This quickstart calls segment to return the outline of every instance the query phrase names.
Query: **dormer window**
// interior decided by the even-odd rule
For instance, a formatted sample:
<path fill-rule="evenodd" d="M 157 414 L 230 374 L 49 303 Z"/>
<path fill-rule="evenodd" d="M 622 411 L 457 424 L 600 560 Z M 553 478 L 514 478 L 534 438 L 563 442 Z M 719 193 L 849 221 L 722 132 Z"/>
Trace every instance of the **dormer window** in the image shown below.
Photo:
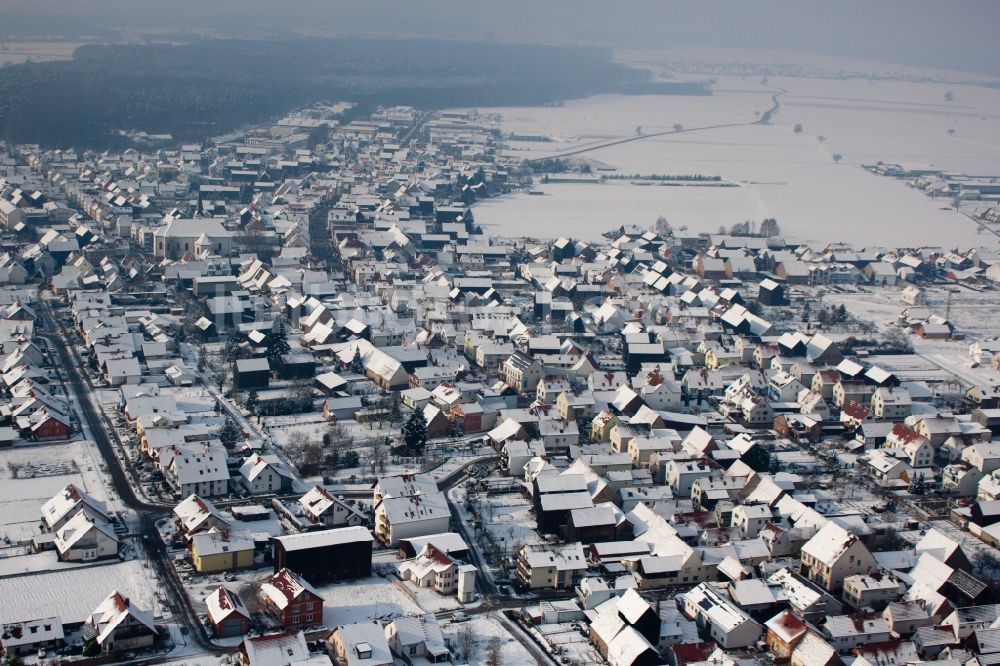
<path fill-rule="evenodd" d="M 366 642 L 356 644 L 355 649 L 356 653 L 359 659 L 370 659 L 372 656 L 372 649 L 370 645 Z"/>

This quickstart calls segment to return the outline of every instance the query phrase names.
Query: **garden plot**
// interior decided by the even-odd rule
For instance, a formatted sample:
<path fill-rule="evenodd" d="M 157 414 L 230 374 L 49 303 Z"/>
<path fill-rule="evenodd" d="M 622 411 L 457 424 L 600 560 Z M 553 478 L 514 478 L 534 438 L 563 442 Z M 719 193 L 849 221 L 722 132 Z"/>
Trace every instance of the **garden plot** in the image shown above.
<path fill-rule="evenodd" d="M 457 610 L 464 608 L 457 598 L 454 594 L 443 595 L 430 588 L 424 588 L 418 587 L 409 581 L 400 581 L 399 584 L 405 588 L 405 593 L 409 594 L 417 605 L 423 610 L 430 613 L 438 613 Z"/>
<path fill-rule="evenodd" d="M 108 495 L 101 479 L 102 473 L 92 457 L 89 448 L 83 441 L 11 448 L 0 450 L 0 543 L 27 543 L 40 532 L 41 506 L 69 483 L 73 483 L 100 501 L 107 501 Z"/>
<path fill-rule="evenodd" d="M 537 532 L 537 525 L 531 510 L 531 501 L 517 493 L 504 493 L 495 495 L 482 495 L 480 501 L 480 511 L 485 529 L 489 531 L 495 541 L 511 555 L 517 544 L 540 543 L 541 539 Z"/>
<path fill-rule="evenodd" d="M 511 634 L 495 615 L 480 614 L 471 617 L 466 623 L 441 622 L 441 627 L 444 637 L 450 644 L 461 646 L 465 640 L 469 641 L 473 647 L 471 654 L 462 654 L 461 659 L 470 664 L 481 664 L 487 661 L 487 648 L 491 639 L 498 638 L 503 642 L 500 655 L 499 663 L 506 665 L 532 664 L 537 662 L 528 651 L 518 642 L 512 639 Z M 461 634 L 472 635 L 464 640 Z"/>
<path fill-rule="evenodd" d="M 599 665 L 605 663 L 587 636 L 582 634 L 580 628 L 583 624 L 577 623 L 559 623 L 557 624 L 542 624 L 533 629 L 536 636 L 542 641 L 549 646 L 549 651 L 553 654 L 563 663 L 575 664 L 580 666 Z"/>

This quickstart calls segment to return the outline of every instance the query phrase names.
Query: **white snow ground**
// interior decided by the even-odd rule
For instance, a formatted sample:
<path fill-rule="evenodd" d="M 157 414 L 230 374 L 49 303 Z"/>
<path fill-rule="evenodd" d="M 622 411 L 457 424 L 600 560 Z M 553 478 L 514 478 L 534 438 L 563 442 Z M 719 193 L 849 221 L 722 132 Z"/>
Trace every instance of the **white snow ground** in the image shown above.
<path fill-rule="evenodd" d="M 595 96 L 556 107 L 479 109 L 484 113 L 501 113 L 503 131 L 551 136 L 555 141 L 513 143 L 504 155 L 524 159 L 542 157 L 612 139 L 667 130 L 676 122 L 688 128 L 735 122 L 751 122 L 769 107 L 774 88 L 786 89 L 781 109 L 770 126 L 749 125 L 662 136 L 594 150 L 582 155 L 611 165 L 624 173 L 698 173 L 716 175 L 742 184 L 741 188 L 644 187 L 629 185 L 537 185 L 547 196 L 520 194 L 476 204 L 475 217 L 489 231 L 498 235 L 557 237 L 571 224 L 576 237 L 593 238 L 618 224 L 652 225 L 658 215 L 666 215 L 675 228 L 685 224 L 693 232 L 710 232 L 746 219 L 777 218 L 786 237 L 819 241 L 850 241 L 859 246 L 895 243 L 901 236 L 950 247 L 998 246 L 997 237 L 979 234 L 969 219 L 897 181 L 864 172 L 859 165 L 881 161 L 935 166 L 982 175 L 995 175 L 1000 159 L 1000 90 L 940 83 L 770 77 L 766 86 L 757 79 L 718 75 L 713 96 Z M 833 162 L 834 153 L 844 155 L 840 165 Z M 948 90 L 956 96 L 953 102 L 943 99 Z M 801 123 L 801 134 L 792 130 Z"/>

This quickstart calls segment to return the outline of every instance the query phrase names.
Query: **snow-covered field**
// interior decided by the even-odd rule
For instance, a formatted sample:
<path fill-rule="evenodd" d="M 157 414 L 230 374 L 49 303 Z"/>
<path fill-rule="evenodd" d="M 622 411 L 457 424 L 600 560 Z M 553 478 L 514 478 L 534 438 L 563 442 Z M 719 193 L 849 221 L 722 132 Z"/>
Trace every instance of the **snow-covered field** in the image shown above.
<path fill-rule="evenodd" d="M 422 614 L 423 610 L 408 596 L 388 579 L 378 576 L 373 576 L 369 578 L 323 586 L 318 589 L 324 600 L 324 625 L 332 627 L 342 624 L 377 619 L 386 621 L 397 616 Z"/>
<path fill-rule="evenodd" d="M 746 187 L 685 187 L 639 186 L 619 182 L 595 184 L 540 184 L 535 187 L 544 192 L 544 196 L 517 193 L 483 201 L 475 206 L 474 217 L 488 234 L 523 237 L 554 237 L 567 234 L 593 241 L 604 232 L 622 225 L 636 224 L 647 228 L 661 215 L 666 215 L 676 227 L 685 225 L 694 231 L 717 231 L 719 225 L 753 218 L 759 220 L 766 216 L 753 189 Z"/>
<path fill-rule="evenodd" d="M 531 504 L 528 499 L 518 494 L 507 493 L 498 495 L 482 495 L 484 522 L 486 527 L 493 535 L 494 539 L 512 555 L 518 544 L 540 543 L 541 539 L 538 534 L 535 520 L 531 513 Z M 487 509 L 487 504 L 492 507 Z"/>
<path fill-rule="evenodd" d="M 18 621 L 29 618 L 61 617 L 64 623 L 82 622 L 108 594 L 116 590 L 129 597 L 136 606 L 154 612 L 158 620 L 162 617 L 162 606 L 156 599 L 156 583 L 144 560 L 129 561 L 42 573 L 31 575 L 0 578 L 0 623 Z"/>
<path fill-rule="evenodd" d="M 0 543 L 8 539 L 14 543 L 30 541 L 39 531 L 41 505 L 71 482 L 99 500 L 108 501 L 108 494 L 102 479 L 104 475 L 86 443 L 77 441 L 0 449 Z M 118 508 L 112 503 L 111 509 Z M 13 476 L 17 469 L 17 479 Z"/>
<path fill-rule="evenodd" d="M 909 338 L 915 351 L 921 359 L 957 379 L 966 387 L 973 385 L 994 385 L 1000 382 L 1000 373 L 984 364 L 973 369 L 968 351 L 971 341 L 996 336 L 1000 330 L 1000 309 L 996 305 L 998 294 L 995 290 L 979 293 L 956 288 L 952 293 L 950 317 L 960 332 L 966 335 L 966 340 L 925 340 L 911 334 Z M 900 301 L 898 290 L 894 288 L 870 288 L 859 293 L 845 294 L 826 294 L 824 302 L 838 305 L 843 304 L 854 317 L 869 321 L 884 330 L 907 306 Z M 927 289 L 928 309 L 943 317 L 947 309 L 947 291 L 941 287 L 931 287 Z M 925 366 L 915 372 L 925 372 Z"/>
<path fill-rule="evenodd" d="M 560 107 L 479 109 L 502 114 L 503 131 L 551 136 L 554 142 L 514 142 L 504 155 L 525 159 L 543 157 L 620 138 L 670 129 L 675 123 L 690 128 L 730 123 L 751 123 L 771 106 L 772 91 L 783 88 L 782 107 L 769 126 L 747 125 L 660 136 L 594 150 L 581 155 L 609 164 L 624 173 L 702 173 L 741 183 L 741 188 L 642 187 L 631 185 L 538 185 L 547 196 L 517 195 L 476 205 L 476 219 L 495 234 L 557 237 L 571 228 L 576 237 L 591 238 L 619 224 L 652 225 L 658 215 L 666 215 L 675 228 L 686 224 L 691 232 L 710 232 L 746 219 L 778 218 L 785 236 L 802 240 L 854 242 L 858 246 L 895 243 L 903 236 L 950 247 L 997 246 L 997 238 L 980 234 L 967 218 L 895 180 L 866 173 L 859 165 L 881 161 L 933 166 L 982 175 L 996 175 L 1000 160 L 1000 90 L 938 83 L 770 77 L 766 86 L 757 79 L 719 75 L 712 96 L 600 96 L 568 102 Z M 833 163 L 832 155 L 842 154 L 842 163 Z M 945 101 L 945 92 L 953 93 L 954 101 Z"/>
<path fill-rule="evenodd" d="M 400 584 L 405 587 L 408 592 L 413 595 L 414 601 L 425 611 L 431 613 L 440 613 L 450 611 L 461 610 L 463 606 L 454 594 L 448 595 L 441 594 L 430 588 L 420 588 L 408 581 L 401 581 Z"/>
<path fill-rule="evenodd" d="M 466 661 L 470 664 L 482 664 L 486 662 L 486 656 L 487 645 L 491 638 L 498 637 L 503 643 L 499 663 L 506 665 L 519 665 L 537 663 L 531 655 L 520 643 L 513 639 L 508 631 L 495 614 L 488 617 L 484 614 L 470 616 L 467 622 L 457 623 L 441 622 L 442 634 L 454 644 L 459 633 L 467 627 L 471 631 L 476 643 L 475 653 L 467 657 Z"/>

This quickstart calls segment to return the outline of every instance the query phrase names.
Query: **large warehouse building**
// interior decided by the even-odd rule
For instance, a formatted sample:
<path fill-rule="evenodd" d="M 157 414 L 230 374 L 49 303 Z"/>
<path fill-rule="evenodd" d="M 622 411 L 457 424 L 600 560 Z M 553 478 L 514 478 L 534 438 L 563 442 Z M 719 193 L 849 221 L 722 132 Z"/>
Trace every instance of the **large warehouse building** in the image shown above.
<path fill-rule="evenodd" d="M 303 577 L 312 584 L 321 584 L 333 581 L 371 576 L 372 548 L 373 537 L 367 528 L 359 526 L 315 531 L 271 538 L 274 572 L 287 568 Z"/>

